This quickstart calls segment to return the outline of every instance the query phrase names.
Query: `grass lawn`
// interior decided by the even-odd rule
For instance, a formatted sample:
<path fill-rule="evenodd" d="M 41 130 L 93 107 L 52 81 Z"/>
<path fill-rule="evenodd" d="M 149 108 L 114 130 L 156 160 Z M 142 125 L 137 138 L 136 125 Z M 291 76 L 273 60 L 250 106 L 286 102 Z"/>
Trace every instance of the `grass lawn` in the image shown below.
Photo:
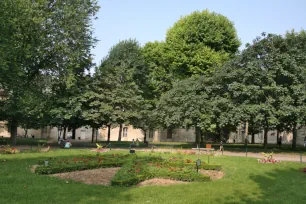
<path fill-rule="evenodd" d="M 210 182 L 203 182 L 183 184 L 171 186 L 121 187 L 89 185 L 71 181 L 67 182 L 53 177 L 38 175 L 31 173 L 29 169 L 32 165 L 36 164 L 39 159 L 54 157 L 62 157 L 78 155 L 86 155 L 95 154 L 87 150 L 72 150 L 58 150 L 46 153 L 33 153 L 10 155 L 0 155 L 0 188 L 1 194 L 0 203 L 91 203 L 151 203 L 156 203 L 160 204 L 169 203 L 263 203 L 304 203 L 306 199 L 306 174 L 299 172 L 299 168 L 306 167 L 306 164 L 287 162 L 283 162 L 279 164 L 258 164 L 255 158 L 219 156 L 210 159 L 210 163 L 221 164 L 225 174 L 224 178 Z M 206 156 L 186 155 L 185 158 L 190 158 L 194 160 L 199 158 L 204 161 L 208 160 Z M 169 154 L 153 153 L 153 155 L 166 157 L 175 156 L 175 154 Z M 109 153 L 124 153 L 128 151 L 112 151 Z M 149 153 L 137 153 L 140 155 L 145 155 Z"/>

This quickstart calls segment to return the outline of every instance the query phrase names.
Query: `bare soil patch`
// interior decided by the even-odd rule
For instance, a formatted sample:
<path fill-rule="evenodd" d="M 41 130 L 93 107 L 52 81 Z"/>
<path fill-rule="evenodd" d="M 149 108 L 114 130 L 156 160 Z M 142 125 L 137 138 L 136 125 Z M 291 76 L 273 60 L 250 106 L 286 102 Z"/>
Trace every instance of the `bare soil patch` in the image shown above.
<path fill-rule="evenodd" d="M 225 174 L 223 171 L 209 170 L 205 170 L 201 169 L 200 172 L 201 173 L 205 175 L 208 175 L 211 179 L 212 180 L 217 180 L 222 178 Z"/>
<path fill-rule="evenodd" d="M 152 185 L 164 186 L 178 184 L 183 184 L 188 183 L 190 182 L 179 181 L 168 179 L 157 178 L 153 178 L 153 179 L 146 180 L 138 184 L 137 186 L 154 186 Z"/>
<path fill-rule="evenodd" d="M 50 176 L 55 177 L 66 180 L 72 180 L 81 182 L 87 184 L 104 185 L 108 186 L 111 184 L 111 180 L 113 176 L 117 173 L 120 168 L 121 167 L 118 167 L 114 168 L 102 168 L 89 170 L 79 171 L 69 172 L 50 175 Z"/>

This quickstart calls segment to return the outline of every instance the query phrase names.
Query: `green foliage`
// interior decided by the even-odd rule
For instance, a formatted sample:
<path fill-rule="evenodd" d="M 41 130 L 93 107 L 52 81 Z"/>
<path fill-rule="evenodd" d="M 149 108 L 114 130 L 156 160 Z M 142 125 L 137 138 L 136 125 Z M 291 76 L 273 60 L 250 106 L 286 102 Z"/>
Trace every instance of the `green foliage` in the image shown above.
<path fill-rule="evenodd" d="M 0 154 L 16 154 L 20 153 L 20 150 L 16 148 L 13 148 L 8 145 L 4 146 L 1 146 L 0 149 Z"/>
<path fill-rule="evenodd" d="M 166 37 L 166 46 L 169 53 L 168 56 L 171 60 L 170 66 L 174 74 L 180 78 L 185 78 L 193 75 L 202 74 L 208 74 L 214 72 L 214 69 L 219 66 L 232 57 L 237 52 L 240 45 L 240 42 L 237 36 L 233 23 L 229 21 L 226 17 L 216 13 L 205 10 L 201 12 L 197 11 L 184 17 L 175 23 L 173 27 L 168 30 Z"/>
<path fill-rule="evenodd" d="M 173 79 L 171 70 L 169 66 L 169 60 L 166 53 L 166 43 L 164 42 L 160 42 L 154 41 L 156 42 L 150 42 L 146 44 L 145 45 L 142 49 L 142 53 L 144 57 L 145 62 L 149 72 L 148 81 L 149 86 L 152 90 L 154 94 L 155 97 L 159 98 L 162 94 L 163 93 L 169 90 L 172 86 Z"/>
<path fill-rule="evenodd" d="M 85 3 L 79 0 L 75 1 L 70 0 L 66 1 L 51 1 L 43 0 L 33 2 L 29 0 L 4 0 L 0 2 L 0 31 L 1 29 L 0 37 L 1 41 L 0 52 L 0 86 L 7 95 L 0 112 L 5 114 L 0 119 L 4 119 L 9 122 L 12 130 L 13 143 L 16 143 L 16 132 L 18 123 L 25 127 L 33 127 L 35 123 L 38 125 L 44 125 L 44 122 L 39 123 L 36 121 L 45 119 L 42 114 L 48 115 L 49 105 L 46 101 L 50 100 L 50 95 L 54 95 L 59 89 L 63 90 L 72 86 L 76 80 L 77 76 L 82 75 L 85 69 L 89 69 L 92 66 L 90 50 L 97 40 L 92 36 L 92 29 L 91 20 L 99 8 L 96 0 L 90 0 Z M 58 94 L 54 102 L 60 99 L 64 94 Z"/>
<path fill-rule="evenodd" d="M 177 163 L 171 162 L 160 157 L 155 157 L 149 156 L 151 157 L 140 157 L 124 165 L 117 173 L 112 180 L 112 185 L 126 186 L 130 186 L 135 185 L 144 180 L 152 178 L 165 178 L 184 181 L 199 181 L 197 182 L 206 181 L 210 181 L 209 177 L 196 172 L 195 168 L 188 163 L 178 162 Z M 220 169 L 220 165 L 211 166 L 209 167 L 205 165 L 207 169 L 216 169 L 216 168 Z"/>
<path fill-rule="evenodd" d="M 45 161 L 41 160 L 38 162 L 39 166 L 36 167 L 35 172 L 35 173 L 40 174 L 51 174 L 82 170 L 91 169 L 101 168 L 118 167 L 122 166 L 126 161 L 128 155 L 122 156 L 124 155 L 104 155 L 102 156 L 94 156 L 96 157 L 90 156 L 78 157 L 62 159 L 51 159 L 53 158 L 47 159 L 49 163 L 49 165 L 48 166 L 44 166 L 44 162 Z"/>
<path fill-rule="evenodd" d="M 221 85 L 236 107 L 232 113 L 232 118 L 237 121 L 250 121 L 252 132 L 257 132 L 262 126 L 266 133 L 269 129 L 290 130 L 294 132 L 293 147 L 295 147 L 295 143 L 297 124 L 304 124 L 304 104 L 306 94 L 305 83 L 305 56 L 298 53 L 305 53 L 305 30 L 298 33 L 291 32 L 284 36 L 262 34 L 263 38 L 258 37 L 237 58 L 226 64 L 216 78 L 220 77 Z M 265 135 L 265 146 L 267 143 L 267 135 Z"/>
<path fill-rule="evenodd" d="M 82 114 L 86 118 L 101 126 L 115 123 L 120 124 L 128 124 L 142 117 L 141 109 L 144 107 L 145 102 L 144 98 L 148 92 L 146 90 L 146 68 L 138 42 L 134 40 L 126 40 L 118 43 L 117 45 L 110 49 L 109 54 L 102 62 L 101 66 L 97 69 L 92 83 L 91 90 L 85 93 L 85 96 L 89 102 L 86 111 Z"/>

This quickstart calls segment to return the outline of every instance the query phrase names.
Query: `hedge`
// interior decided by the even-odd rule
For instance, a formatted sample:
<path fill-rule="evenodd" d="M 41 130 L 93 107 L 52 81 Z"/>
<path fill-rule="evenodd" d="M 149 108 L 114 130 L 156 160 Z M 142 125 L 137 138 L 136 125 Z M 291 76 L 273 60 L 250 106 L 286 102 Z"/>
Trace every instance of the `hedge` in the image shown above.
<path fill-rule="evenodd" d="M 35 173 L 40 174 L 51 174 L 62 173 L 67 172 L 84 170 L 91 169 L 101 168 L 116 167 L 120 167 L 126 162 L 124 161 L 119 161 L 115 162 L 111 162 L 98 164 L 88 164 L 74 165 L 58 166 L 54 167 L 50 166 L 39 166 L 35 169 Z"/>
<path fill-rule="evenodd" d="M 169 166 L 174 167 L 192 167 L 196 168 L 196 164 L 194 163 L 190 163 L 174 162 L 168 162 Z M 221 170 L 221 165 L 213 164 L 201 164 L 199 167 L 199 169 L 210 170 Z"/>

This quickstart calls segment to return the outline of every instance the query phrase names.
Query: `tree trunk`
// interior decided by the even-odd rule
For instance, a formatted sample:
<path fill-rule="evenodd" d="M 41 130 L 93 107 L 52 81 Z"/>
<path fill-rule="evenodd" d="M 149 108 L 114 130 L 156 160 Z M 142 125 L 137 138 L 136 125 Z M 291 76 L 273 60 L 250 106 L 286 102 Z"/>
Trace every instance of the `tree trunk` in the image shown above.
<path fill-rule="evenodd" d="M 200 136 L 200 140 L 201 144 L 205 144 L 204 143 L 203 133 L 201 129 L 200 130 L 200 134 L 199 132 Z"/>
<path fill-rule="evenodd" d="M 255 133 L 252 132 L 251 136 L 252 134 L 251 138 L 252 136 L 251 141 L 252 139 L 251 143 L 254 144 L 255 144 Z"/>
<path fill-rule="evenodd" d="M 74 127 L 72 130 L 72 139 L 75 139 L 76 135 L 76 129 Z"/>
<path fill-rule="evenodd" d="M 95 130 L 96 129 L 92 128 L 92 144 L 94 141 L 94 136 Z"/>
<path fill-rule="evenodd" d="M 28 137 L 27 132 L 28 134 L 28 129 L 25 129 L 25 133 L 24 137 L 27 138 Z"/>
<path fill-rule="evenodd" d="M 121 141 L 122 134 L 122 130 L 123 126 L 121 123 L 119 129 L 118 141 Z"/>
<path fill-rule="evenodd" d="M 11 139 L 12 145 L 16 145 L 17 143 L 17 129 L 18 125 L 16 120 L 13 119 L 11 122 L 11 128 L 10 126 L 11 132 Z"/>
<path fill-rule="evenodd" d="M 109 143 L 110 142 L 111 130 L 111 125 L 108 125 L 108 133 L 107 142 Z"/>
<path fill-rule="evenodd" d="M 296 145 L 297 135 L 297 124 L 294 124 L 293 129 L 293 134 L 292 145 L 292 149 L 296 149 Z"/>
<path fill-rule="evenodd" d="M 249 135 L 248 130 L 248 121 L 246 121 L 245 126 L 245 139 L 247 142 L 248 143 L 249 142 L 248 133 Z"/>
<path fill-rule="evenodd" d="M 97 142 L 97 140 L 99 131 L 98 130 L 100 129 L 96 128 L 95 137 L 96 135 L 95 140 L 96 144 Z"/>
<path fill-rule="evenodd" d="M 276 140 L 277 143 L 275 144 L 278 144 L 279 138 L 279 130 L 277 130 L 277 142 Z"/>
<path fill-rule="evenodd" d="M 201 129 L 199 127 L 195 127 L 195 133 L 196 137 L 195 140 L 196 144 L 200 144 L 201 140 L 200 135 L 201 137 Z"/>
<path fill-rule="evenodd" d="M 146 145 L 147 141 L 147 131 L 143 130 L 144 134 L 144 142 Z"/>
<path fill-rule="evenodd" d="M 264 128 L 264 149 L 267 149 L 267 143 L 268 135 L 268 131 L 269 129 L 268 128 Z"/>
<path fill-rule="evenodd" d="M 65 125 L 64 127 L 63 138 L 65 141 L 66 137 L 66 131 L 67 127 Z"/>

